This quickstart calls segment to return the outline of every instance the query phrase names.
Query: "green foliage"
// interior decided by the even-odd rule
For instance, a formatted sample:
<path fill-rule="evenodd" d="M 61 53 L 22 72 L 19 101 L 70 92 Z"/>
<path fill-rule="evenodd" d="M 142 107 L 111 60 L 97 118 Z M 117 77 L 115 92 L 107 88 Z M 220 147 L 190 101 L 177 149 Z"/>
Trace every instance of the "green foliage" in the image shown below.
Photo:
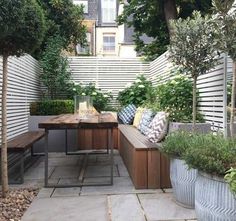
<path fill-rule="evenodd" d="M 136 106 L 140 106 L 149 98 L 152 91 L 152 85 L 151 81 L 148 81 L 145 76 L 141 75 L 137 77 L 137 79 L 132 84 L 128 84 L 126 88 L 122 91 L 119 92 L 117 100 L 118 100 L 122 107 L 123 106 L 130 104 L 134 104 Z"/>
<path fill-rule="evenodd" d="M 213 21 L 209 16 L 204 17 L 203 18 L 199 12 L 193 12 L 193 18 L 188 17 L 186 20 L 180 19 L 171 22 L 174 34 L 171 38 L 170 47 L 169 46 L 170 56 L 171 60 L 177 65 L 183 68 L 185 72 L 193 77 L 197 77 L 202 74 L 206 73 L 209 69 L 213 68 L 217 64 L 218 58 L 217 53 L 215 49 L 215 44 L 214 37 L 216 33 Z"/>
<path fill-rule="evenodd" d="M 57 99 L 62 93 L 66 93 L 69 90 L 70 86 L 69 79 L 70 81 L 71 74 L 68 70 L 68 63 L 67 58 L 61 55 L 61 51 L 63 46 L 63 42 L 64 42 L 62 38 L 58 36 L 48 38 L 47 47 L 43 53 L 40 62 L 43 72 L 40 76 L 40 78 L 44 86 L 46 86 L 47 90 L 46 97 L 50 97 L 52 99 Z"/>
<path fill-rule="evenodd" d="M 236 161 L 236 144 L 235 140 L 231 139 L 227 139 L 223 138 L 224 137 L 220 135 L 206 134 L 200 134 L 194 138 L 194 142 L 191 142 L 191 147 L 185 152 L 184 159 L 189 166 L 191 167 L 210 174 L 222 176 L 232 167 L 235 167 Z"/>
<path fill-rule="evenodd" d="M 74 5 L 72 0 L 37 0 L 43 8 L 46 19 L 47 29 L 45 37 L 39 49 L 34 55 L 35 57 L 40 58 L 42 53 L 45 49 L 47 45 L 48 39 L 56 34 L 60 36 L 64 39 L 63 46 L 66 50 L 70 44 L 73 48 L 77 43 L 84 44 L 86 41 L 86 27 L 82 24 L 83 20 L 83 7 L 78 5 Z"/>
<path fill-rule="evenodd" d="M 213 3 L 216 13 L 214 16 L 214 22 L 217 33 L 215 37 L 216 45 L 218 49 L 224 52 L 228 53 L 229 56 L 235 61 L 236 61 L 236 8 L 232 6 L 234 5 L 234 0 L 221 1 L 222 0 L 214 0 Z"/>
<path fill-rule="evenodd" d="M 112 98 L 111 92 L 102 92 L 101 89 L 96 88 L 95 84 L 93 83 L 89 83 L 88 85 L 84 86 L 80 85 L 82 84 L 74 85 L 74 86 L 72 94 L 74 95 L 85 96 L 89 96 L 91 97 L 93 101 L 93 105 L 96 110 L 100 112 L 100 111 L 111 110 L 112 108 L 108 106 L 108 105 Z"/>
<path fill-rule="evenodd" d="M 42 100 L 44 101 L 32 102 L 30 105 L 30 115 L 56 115 L 70 113 L 74 113 L 74 104 L 73 100 Z"/>
<path fill-rule="evenodd" d="M 175 158 L 183 158 L 183 156 L 187 149 L 190 148 L 192 138 L 193 139 L 194 139 L 194 135 L 190 133 L 183 131 L 177 131 L 172 133 L 171 133 L 167 136 L 166 137 L 161 149 L 161 151 L 168 155 L 169 156 Z"/>
<path fill-rule="evenodd" d="M 232 192 L 232 193 L 236 194 L 236 168 L 232 168 L 230 169 L 227 171 L 226 172 L 226 176 L 225 174 L 224 178 L 229 185 Z"/>
<path fill-rule="evenodd" d="M 135 32 L 134 39 L 136 45 L 136 49 L 138 53 L 144 56 L 149 60 L 153 60 L 160 55 L 165 51 L 169 42 L 169 36 L 167 24 L 168 21 L 166 19 L 170 14 L 172 18 L 173 17 L 170 10 L 164 10 L 166 4 L 170 4 L 170 1 L 143 0 L 129 0 L 127 4 L 124 5 L 124 10 L 122 14 L 118 18 L 118 24 L 126 24 L 133 27 Z M 189 17 L 194 10 L 200 10 L 203 14 L 210 11 L 211 7 L 212 7 L 211 0 L 179 0 L 177 1 L 172 1 L 173 7 L 177 13 L 177 18 L 186 18 L 188 15 Z M 143 34 L 153 39 L 149 44 L 145 44 L 143 40 Z"/>
<path fill-rule="evenodd" d="M 40 45 L 45 33 L 45 20 L 43 12 L 41 8 L 35 0 L 1 0 L 0 3 L 0 54 L 9 56 L 14 55 L 20 56 L 24 53 L 30 53 L 36 49 Z"/>
<path fill-rule="evenodd" d="M 166 82 L 157 86 L 153 91 L 153 99 L 147 101 L 147 106 L 150 108 L 158 111 L 159 110 L 165 111 L 169 113 L 169 120 L 176 122 L 192 122 L 192 102 L 193 97 L 192 94 L 192 90 L 193 84 L 191 80 L 184 75 L 179 74 L 172 79 Z M 203 120 L 202 115 L 198 112 L 197 119 L 201 123 Z"/>

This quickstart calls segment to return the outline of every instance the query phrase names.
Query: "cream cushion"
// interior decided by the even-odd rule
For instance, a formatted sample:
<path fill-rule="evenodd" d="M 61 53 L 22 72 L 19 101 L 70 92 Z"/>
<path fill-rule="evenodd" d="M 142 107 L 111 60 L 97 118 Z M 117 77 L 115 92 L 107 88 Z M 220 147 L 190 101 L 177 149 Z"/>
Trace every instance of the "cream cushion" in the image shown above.
<path fill-rule="evenodd" d="M 138 107 L 136 111 L 133 123 L 133 126 L 137 128 L 139 127 L 140 122 L 142 115 L 145 110 L 145 108 L 139 107 Z"/>

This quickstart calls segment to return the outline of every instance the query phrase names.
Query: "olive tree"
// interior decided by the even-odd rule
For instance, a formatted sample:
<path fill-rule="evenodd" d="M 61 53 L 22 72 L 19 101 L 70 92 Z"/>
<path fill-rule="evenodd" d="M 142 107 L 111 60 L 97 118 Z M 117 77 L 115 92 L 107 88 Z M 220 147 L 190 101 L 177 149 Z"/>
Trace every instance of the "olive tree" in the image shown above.
<path fill-rule="evenodd" d="M 193 129 L 195 129 L 196 122 L 197 104 L 197 80 L 199 76 L 205 73 L 216 65 L 218 58 L 214 43 L 215 29 L 212 20 L 208 16 L 202 17 L 200 13 L 195 11 L 192 18 L 180 19 L 170 22 L 173 29 L 173 34 L 171 37 L 169 51 L 171 60 L 177 65 L 183 68 L 187 75 L 190 75 L 193 79 L 193 104 L 192 108 L 193 118 Z"/>
<path fill-rule="evenodd" d="M 2 55 L 3 62 L 2 85 L 2 118 L 1 116 L 2 122 L 1 133 L 2 137 L 1 146 L 1 160 L 2 182 L 2 187 L 3 197 L 5 197 L 7 193 L 8 189 L 8 182 L 7 159 L 7 90 L 8 68 L 8 64 L 7 66 L 9 56 L 19 56 L 32 51 L 39 46 L 44 35 L 45 28 L 45 24 L 44 15 L 40 7 L 35 0 L 0 0 L 0 55 Z"/>
<path fill-rule="evenodd" d="M 233 128 L 234 120 L 235 96 L 236 90 L 236 10 L 234 4 L 234 0 L 224 0 L 226 1 L 218 0 L 214 0 L 213 3 L 216 14 L 214 17 L 215 24 L 217 32 L 216 39 L 215 37 L 217 48 L 223 52 L 227 53 L 233 61 L 233 77 L 232 82 L 231 103 L 230 125 L 230 127 L 231 137 L 234 133 L 234 126 Z"/>

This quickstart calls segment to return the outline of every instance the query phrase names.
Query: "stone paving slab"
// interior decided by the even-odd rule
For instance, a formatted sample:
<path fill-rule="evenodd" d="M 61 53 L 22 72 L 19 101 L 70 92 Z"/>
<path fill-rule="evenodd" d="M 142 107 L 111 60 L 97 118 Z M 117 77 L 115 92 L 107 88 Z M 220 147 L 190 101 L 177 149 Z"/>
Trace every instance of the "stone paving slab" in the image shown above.
<path fill-rule="evenodd" d="M 39 180 L 42 179 L 40 180 L 44 179 L 44 171 L 45 173 L 44 167 L 40 167 L 34 168 L 32 167 L 30 168 L 25 172 L 24 177 L 26 180 L 29 179 L 35 179 L 33 180 L 37 179 Z M 49 178 L 53 172 L 55 168 L 56 167 L 49 167 L 48 170 Z"/>
<path fill-rule="evenodd" d="M 130 194 L 126 195 L 112 195 L 108 196 L 108 203 L 109 207 L 110 217 L 112 221 L 146 221 L 143 211 L 139 203 L 137 196 L 134 194 Z"/>
<path fill-rule="evenodd" d="M 57 166 L 59 167 L 55 167 L 55 169 L 51 175 L 50 178 L 77 178 L 79 176 L 80 168 L 79 166 Z"/>
<path fill-rule="evenodd" d="M 196 219 L 196 215 L 194 210 L 192 209 L 187 209 L 178 205 L 174 202 L 174 198 L 172 193 L 158 193 L 154 194 L 138 194 L 141 204 L 144 209 L 145 214 L 147 215 L 147 219 L 151 221 L 164 221 L 183 220 L 192 219 Z"/>
<path fill-rule="evenodd" d="M 55 188 L 55 189 L 51 197 L 68 197 L 79 196 L 81 189 L 81 187 L 72 187 L 68 188 Z"/>
<path fill-rule="evenodd" d="M 140 190 L 135 189 L 130 177 L 114 177 L 113 182 L 114 180 L 114 184 L 111 186 L 86 186 L 82 187 L 81 194 L 82 195 L 94 195 L 113 194 L 120 194 L 139 193 L 156 193 L 161 192 L 162 194 L 162 190 L 158 189 L 160 190 L 155 189 L 155 190 L 150 189 Z M 89 182 L 99 182 L 99 180 L 102 182 L 110 182 L 108 181 L 110 180 L 105 177 L 101 178 L 86 178 L 84 181 L 84 183 Z"/>
<path fill-rule="evenodd" d="M 50 198 L 52 195 L 54 191 L 54 188 L 42 188 L 39 192 L 37 196 L 37 198 Z"/>
<path fill-rule="evenodd" d="M 89 167 L 88 165 L 86 169 L 85 176 L 83 176 L 87 178 L 92 177 L 104 177 L 108 176 L 109 178 L 111 171 L 110 165 L 89 165 Z M 115 167 L 114 165 L 113 170 L 114 177 L 118 176 L 118 173 L 116 165 Z"/>
<path fill-rule="evenodd" d="M 108 221 L 107 206 L 107 200 L 106 196 L 88 196 L 86 197 L 67 197 L 61 198 L 63 197 L 51 198 L 36 198 L 31 205 L 24 215 L 21 221 Z"/>
<path fill-rule="evenodd" d="M 52 166 L 74 166 L 82 164 L 82 158 L 75 157 L 71 158 L 72 157 L 66 157 L 62 158 L 56 157 L 58 158 L 50 158 L 48 162 L 49 167 Z M 37 167 L 44 167 L 44 163 L 43 161 L 39 163 Z"/>

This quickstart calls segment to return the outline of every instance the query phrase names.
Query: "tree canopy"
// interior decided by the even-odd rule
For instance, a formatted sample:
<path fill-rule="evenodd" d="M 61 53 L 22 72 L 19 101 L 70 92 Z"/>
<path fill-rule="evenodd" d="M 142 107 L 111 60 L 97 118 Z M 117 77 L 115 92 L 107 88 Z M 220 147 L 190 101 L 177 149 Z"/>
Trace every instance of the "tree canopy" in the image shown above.
<path fill-rule="evenodd" d="M 24 53 L 29 53 L 35 50 L 40 45 L 45 33 L 45 21 L 43 12 L 41 8 L 35 0 L 11 0 L 13 1 L 5 0 L 1 0 L 0 3 L 0 54 L 9 56 L 12 55 L 21 55 Z"/>
<path fill-rule="evenodd" d="M 57 35 L 61 36 L 64 40 L 63 48 L 68 48 L 68 46 L 73 46 L 79 43 L 83 45 L 85 43 L 86 35 L 86 27 L 82 24 L 83 20 L 83 7 L 78 5 L 74 5 L 72 0 L 37 0 L 39 4 L 40 4 L 44 11 L 47 26 L 47 30 L 45 36 L 41 45 L 34 55 L 38 58 L 41 56 L 46 46 L 46 43 L 50 37 Z"/>
<path fill-rule="evenodd" d="M 155 58 L 164 52 L 165 52 L 169 43 L 169 34 L 171 33 L 171 29 L 169 23 L 169 19 L 184 18 L 190 16 L 193 11 L 196 10 L 200 11 L 204 14 L 210 12 L 212 5 L 211 0 L 145 0 L 128 0 L 124 6 L 124 10 L 122 14 L 118 18 L 118 23 L 123 24 L 125 23 L 133 27 L 135 32 L 134 36 L 134 40 L 136 45 L 136 49 L 140 54 L 146 56 L 150 60 Z M 153 38 L 152 42 L 146 45 L 142 38 L 145 33 L 149 37 Z"/>

